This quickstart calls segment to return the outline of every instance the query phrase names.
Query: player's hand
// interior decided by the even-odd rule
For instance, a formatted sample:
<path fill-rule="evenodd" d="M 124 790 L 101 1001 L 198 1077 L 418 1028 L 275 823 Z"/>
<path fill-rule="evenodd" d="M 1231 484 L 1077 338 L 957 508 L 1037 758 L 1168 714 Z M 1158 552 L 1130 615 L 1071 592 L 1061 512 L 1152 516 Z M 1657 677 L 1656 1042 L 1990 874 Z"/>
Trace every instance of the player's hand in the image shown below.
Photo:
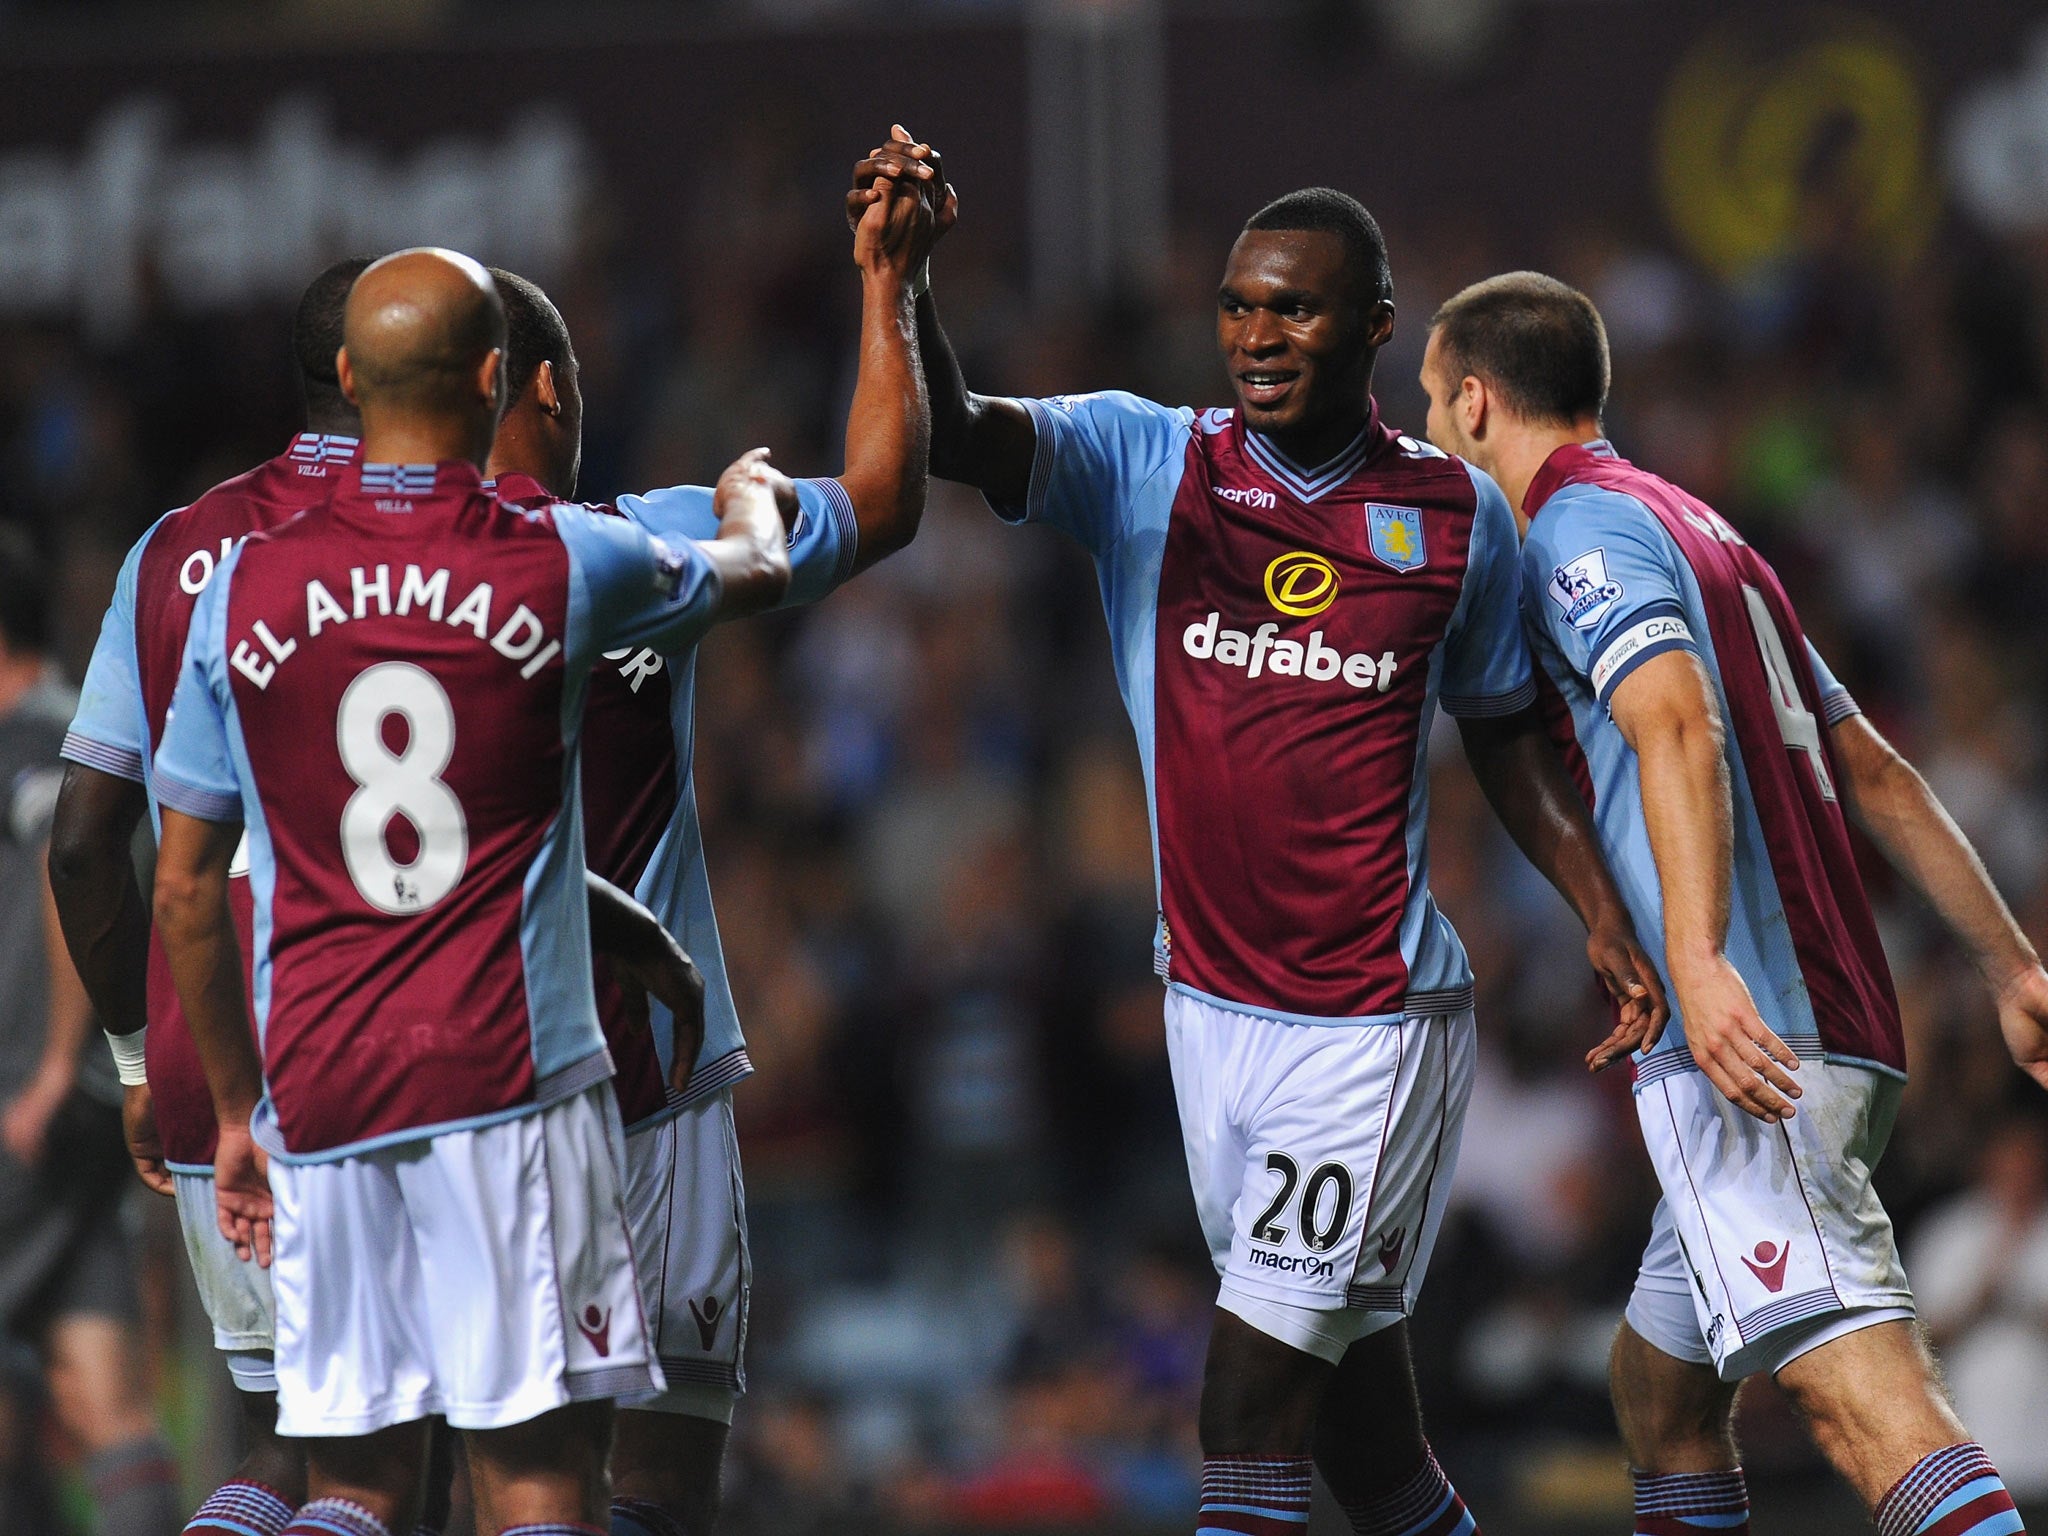
<path fill-rule="evenodd" d="M 751 511 L 749 504 L 764 496 L 773 504 L 776 515 L 786 529 L 794 526 L 801 505 L 793 481 L 769 462 L 769 450 L 763 446 L 750 450 L 728 466 L 720 476 L 714 489 L 714 512 L 721 524 Z"/>
<path fill-rule="evenodd" d="M 941 154 L 929 145 L 915 142 L 901 124 L 892 126 L 890 142 L 875 148 L 856 165 L 844 206 L 849 227 L 857 231 L 870 205 L 888 198 L 893 188 L 918 188 L 932 216 L 927 243 L 918 260 L 954 226 L 958 213 L 958 193 L 944 178 Z"/>
<path fill-rule="evenodd" d="M 1619 1010 L 1616 1026 L 1605 1040 L 1586 1055 L 1589 1071 L 1600 1072 L 1638 1051 L 1649 1050 L 1660 1039 L 1670 1013 L 1656 970 L 1637 940 L 1633 926 L 1624 913 L 1596 926 L 1588 933 L 1587 954 L 1602 985 Z"/>
<path fill-rule="evenodd" d="M 703 1042 L 705 1031 L 705 982 L 688 953 L 664 931 L 665 946 L 644 955 L 610 957 L 610 964 L 628 999 L 629 1009 L 638 1003 L 637 1024 L 642 1030 L 648 1027 L 644 998 L 650 996 L 668 1008 L 674 1021 L 673 1052 L 668 1084 L 679 1093 L 685 1089 Z"/>
<path fill-rule="evenodd" d="M 2016 1065 L 2044 1088 L 2048 1088 L 2048 972 L 2038 963 L 2016 975 L 2000 992 L 1997 1004 L 2001 1031 Z"/>
<path fill-rule="evenodd" d="M 222 1235 L 234 1246 L 238 1258 L 269 1268 L 272 1258 L 272 1197 L 267 1175 L 267 1156 L 254 1141 L 247 1126 L 224 1116 L 220 1123 L 214 1167 L 218 1223 Z"/>
<path fill-rule="evenodd" d="M 162 1145 L 154 1118 L 152 1092 L 146 1083 L 124 1086 L 122 1112 L 124 1139 L 140 1180 L 152 1192 L 165 1196 L 175 1195 L 174 1183 L 166 1167 Z"/>
<path fill-rule="evenodd" d="M 1770 1125 L 1795 1116 L 1792 1100 L 1803 1093 L 1790 1074 L 1799 1070 L 1796 1056 L 1762 1020 L 1746 985 L 1727 958 L 1721 956 L 1692 973 L 1673 975 L 1688 1043 L 1696 1063 L 1728 1100 Z"/>

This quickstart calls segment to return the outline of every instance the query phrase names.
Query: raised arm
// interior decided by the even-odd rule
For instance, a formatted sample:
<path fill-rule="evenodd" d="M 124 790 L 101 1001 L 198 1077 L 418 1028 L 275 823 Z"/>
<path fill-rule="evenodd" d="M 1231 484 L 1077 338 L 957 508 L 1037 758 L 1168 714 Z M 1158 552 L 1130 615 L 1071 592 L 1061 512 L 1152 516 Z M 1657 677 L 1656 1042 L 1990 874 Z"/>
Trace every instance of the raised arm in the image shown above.
<path fill-rule="evenodd" d="M 915 305 L 917 345 L 930 412 L 930 470 L 939 477 L 974 485 L 1001 505 L 1022 506 L 1028 496 L 1037 433 L 1028 412 L 1014 401 L 975 394 L 967 388 L 957 357 L 943 329 L 928 283 Z M 934 244 L 950 229 L 957 216 L 957 196 L 943 175 L 941 157 L 898 125 L 892 128 L 890 140 L 857 164 L 846 203 L 849 222 L 857 227 L 870 204 L 886 197 L 889 181 L 908 181 L 942 190 L 935 202 Z"/>
<path fill-rule="evenodd" d="M 1967 949 L 1997 1002 L 2001 1028 L 2016 1064 L 2048 1089 L 2048 976 L 2034 947 L 2018 925 L 1971 844 L 1915 768 L 1859 712 L 1833 726 L 1831 735 L 1845 782 L 1840 786 L 1851 814 L 1882 851 L 1890 864 L 1924 897 L 1959 943 Z"/>
<path fill-rule="evenodd" d="M 1723 951 L 1729 923 L 1733 862 L 1733 816 L 1723 722 L 1708 678 L 1693 652 L 1676 650 L 1653 656 L 1615 686 L 1609 704 L 1615 723 L 1637 755 L 1647 831 L 1662 890 L 1667 965 L 1691 1052 L 1704 1073 L 1728 1099 L 1768 1124 L 1792 1117 L 1800 1090 L 1791 1077 L 1798 1060 L 1762 1020 L 1746 985 Z"/>
<path fill-rule="evenodd" d="M 928 195 L 912 184 L 901 195 L 870 198 L 855 223 L 854 259 L 861 272 L 863 303 L 858 371 L 846 429 L 845 468 L 838 478 L 852 505 L 858 532 L 854 569 L 860 570 L 909 544 L 918 530 L 926 500 L 930 443 L 930 411 L 920 360 L 912 283 L 927 262 L 934 235 L 934 212 Z"/>
<path fill-rule="evenodd" d="M 1669 1014 L 1653 964 L 1642 950 L 1624 902 L 1601 853 L 1585 800 L 1572 782 L 1534 707 L 1498 718 L 1460 718 L 1459 725 L 1467 757 L 1489 803 L 1526 857 L 1559 891 L 1588 930 L 1588 955 L 1604 987 L 1621 1010 L 1616 1030 L 1586 1057 L 1595 1072 L 1657 1042 Z"/>

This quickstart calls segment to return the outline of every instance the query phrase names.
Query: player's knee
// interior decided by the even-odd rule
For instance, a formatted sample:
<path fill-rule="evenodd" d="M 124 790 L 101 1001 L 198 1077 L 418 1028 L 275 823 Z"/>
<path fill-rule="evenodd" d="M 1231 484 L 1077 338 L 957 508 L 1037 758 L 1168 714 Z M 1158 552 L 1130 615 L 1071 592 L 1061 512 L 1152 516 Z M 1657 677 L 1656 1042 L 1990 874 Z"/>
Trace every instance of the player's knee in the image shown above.
<path fill-rule="evenodd" d="M 1625 1325 L 1618 1333 L 1610 1361 L 1610 1389 L 1618 1427 L 1631 1464 L 1643 1471 L 1656 1472 L 1715 1464 L 1720 1457 L 1734 1458 L 1732 1419 L 1737 1386 L 1721 1382 L 1712 1367 L 1684 1362 L 1656 1351 Z"/>
<path fill-rule="evenodd" d="M 1308 1455 L 1322 1394 L 1332 1370 L 1330 1363 L 1261 1332 L 1228 1311 L 1217 1311 L 1206 1366 L 1199 1418 L 1200 1439 L 1204 1455 Z"/>

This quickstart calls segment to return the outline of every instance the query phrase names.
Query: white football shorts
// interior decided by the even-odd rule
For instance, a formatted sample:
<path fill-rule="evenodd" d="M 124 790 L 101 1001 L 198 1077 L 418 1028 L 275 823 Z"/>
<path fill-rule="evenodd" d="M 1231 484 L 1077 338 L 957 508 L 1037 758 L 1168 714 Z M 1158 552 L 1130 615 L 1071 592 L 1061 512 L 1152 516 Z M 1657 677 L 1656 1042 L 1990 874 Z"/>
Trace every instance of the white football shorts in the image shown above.
<path fill-rule="evenodd" d="M 692 1104 L 673 1116 L 635 1128 L 626 1136 L 626 1205 L 645 1311 L 653 1328 L 659 1362 L 669 1387 L 659 1398 L 630 1405 L 636 1409 L 684 1415 L 730 1424 L 744 1385 L 744 1354 L 751 1280 L 743 1189 L 730 1088 Z"/>
<path fill-rule="evenodd" d="M 645 1320 L 622 1198 L 623 1134 L 609 1082 L 519 1118 L 389 1146 L 332 1162 L 272 1163 L 279 1434 L 292 1437 L 355 1436 L 438 1413 L 457 1429 L 492 1429 L 520 1423 L 570 1402 L 598 1398 L 643 1399 L 664 1389 Z"/>
<path fill-rule="evenodd" d="M 1915 1315 L 1891 1222 L 1872 1185 L 1872 1175 L 1892 1131 L 1904 1084 L 1869 1069 L 1805 1058 L 1795 1077 L 1803 1091 L 1791 1121 L 1768 1126 L 1728 1101 L 1702 1072 L 1682 1068 L 1639 1083 L 1635 1104 L 1663 1193 L 1626 1317 L 1632 1329 L 1661 1351 L 1681 1360 L 1714 1365 L 1724 1381 L 1775 1370 L 1824 1343 L 1877 1323 Z"/>
<path fill-rule="evenodd" d="M 172 1171 L 180 1227 L 200 1302 L 212 1326 L 215 1346 L 224 1353 L 236 1386 L 246 1392 L 267 1393 L 276 1391 L 272 1354 L 274 1343 L 274 1308 L 270 1273 L 251 1260 L 238 1259 L 232 1244 L 220 1234 L 214 1183 L 209 1174 Z"/>
<path fill-rule="evenodd" d="M 1169 990 L 1166 1006 L 1167 1040 L 1190 1177 L 1201 1222 L 1221 1281 L 1218 1305 L 1292 1346 L 1335 1361 L 1354 1340 L 1404 1319 L 1414 1307 L 1443 1218 L 1476 1063 L 1476 1026 L 1472 1011 L 1365 1026 L 1303 1025 L 1237 1012 Z"/>

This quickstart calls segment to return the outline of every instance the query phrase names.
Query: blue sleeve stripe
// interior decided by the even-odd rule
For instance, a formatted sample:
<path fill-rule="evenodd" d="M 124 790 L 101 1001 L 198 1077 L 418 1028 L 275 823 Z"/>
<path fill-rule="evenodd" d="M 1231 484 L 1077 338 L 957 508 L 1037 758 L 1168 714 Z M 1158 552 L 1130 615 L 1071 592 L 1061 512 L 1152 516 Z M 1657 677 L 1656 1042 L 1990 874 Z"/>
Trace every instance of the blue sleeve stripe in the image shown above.
<path fill-rule="evenodd" d="M 1538 696 L 1533 676 L 1510 692 L 1491 696 L 1440 695 L 1439 702 L 1446 713 L 1457 718 L 1497 718 L 1517 713 L 1532 706 Z"/>
<path fill-rule="evenodd" d="M 1698 655 L 1697 646 L 1688 638 L 1670 638 L 1657 640 L 1631 655 L 1619 665 L 1611 675 L 1606 678 L 1598 694 L 1599 703 L 1608 705 L 1616 688 L 1639 667 L 1658 656 L 1674 651 L 1682 651 Z"/>
<path fill-rule="evenodd" d="M 1624 624 L 1612 627 L 1609 632 L 1590 653 L 1588 659 L 1588 671 L 1597 670 L 1609 650 L 1624 640 L 1644 621 L 1661 618 L 1674 618 L 1684 623 L 1686 616 L 1680 604 L 1667 600 L 1652 603 L 1631 612 Z"/>
<path fill-rule="evenodd" d="M 160 768 L 156 776 L 156 793 L 160 805 L 197 819 L 220 823 L 243 821 L 243 803 L 238 794 L 213 791 L 190 785 Z"/>
<path fill-rule="evenodd" d="M 1851 717 L 1862 713 L 1861 707 L 1846 689 L 1824 695 L 1822 702 L 1826 723 L 1832 727 Z"/>
<path fill-rule="evenodd" d="M 821 496 L 837 531 L 838 560 L 833 579 L 835 586 L 851 578 L 858 552 L 859 533 L 856 513 L 849 494 L 837 478 L 820 478 L 799 482 L 814 488 Z"/>
<path fill-rule="evenodd" d="M 73 730 L 66 734 L 59 755 L 64 759 L 112 776 L 139 783 L 145 782 L 142 754 L 129 746 L 103 742 Z"/>
<path fill-rule="evenodd" d="M 1011 524 L 1042 520 L 1046 514 L 1046 500 L 1051 482 L 1054 455 L 1051 413 L 1040 400 L 1020 397 L 1016 402 L 1025 408 L 1033 423 L 1035 435 L 1034 455 L 1025 505 L 1021 508 L 1000 503 L 985 494 L 984 498 L 997 517 Z"/>

